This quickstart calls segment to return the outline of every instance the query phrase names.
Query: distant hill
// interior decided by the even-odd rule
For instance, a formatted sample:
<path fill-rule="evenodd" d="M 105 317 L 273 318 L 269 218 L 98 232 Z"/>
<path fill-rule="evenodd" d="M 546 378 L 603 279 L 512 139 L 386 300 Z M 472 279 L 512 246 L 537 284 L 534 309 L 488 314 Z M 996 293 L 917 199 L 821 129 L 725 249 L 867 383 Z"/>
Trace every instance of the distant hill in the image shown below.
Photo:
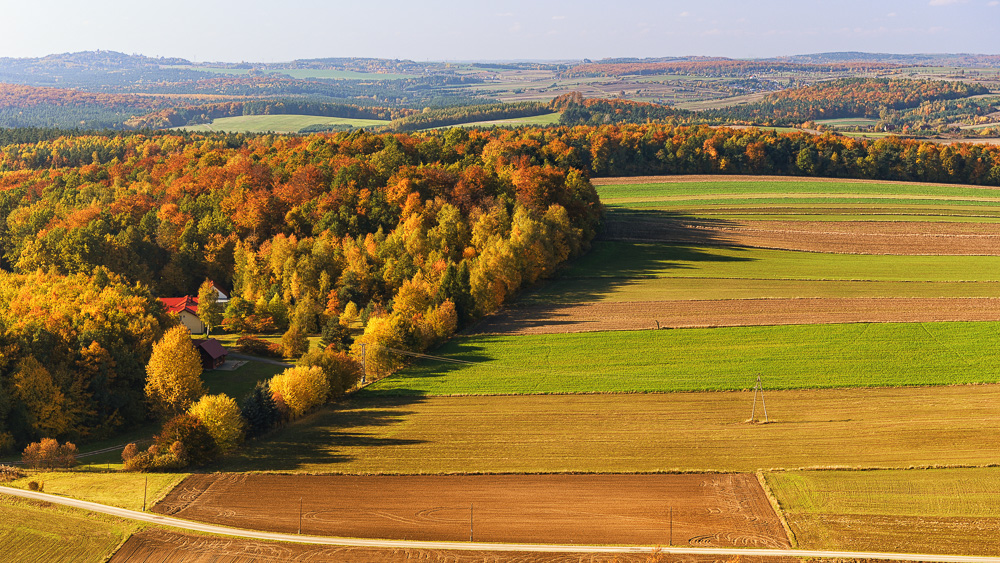
<path fill-rule="evenodd" d="M 985 67 L 995 68 L 1000 66 L 1000 55 L 978 54 L 899 54 L 852 52 L 835 52 L 776 57 L 768 60 L 809 64 L 818 64 L 864 62 L 873 62 L 903 65 Z"/>

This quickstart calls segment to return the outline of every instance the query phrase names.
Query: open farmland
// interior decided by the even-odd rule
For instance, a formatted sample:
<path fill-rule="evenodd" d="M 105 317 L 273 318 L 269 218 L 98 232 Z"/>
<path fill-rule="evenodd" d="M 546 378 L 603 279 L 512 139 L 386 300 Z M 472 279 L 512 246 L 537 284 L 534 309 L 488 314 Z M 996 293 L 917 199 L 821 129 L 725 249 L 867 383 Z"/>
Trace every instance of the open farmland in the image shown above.
<path fill-rule="evenodd" d="M 800 547 L 821 549 L 872 550 L 995 555 L 1000 549 L 1000 468 L 978 468 L 875 471 L 868 472 L 834 471 L 782 472 L 767 474 L 767 480 L 779 501 Z"/>
<path fill-rule="evenodd" d="M 673 506 L 673 530 L 675 545 L 789 547 L 787 537 L 756 477 L 751 474 L 716 474 L 712 475 L 504 475 L 418 476 L 192 475 L 152 510 L 177 517 L 245 528 L 294 533 L 299 525 L 299 498 L 302 498 L 301 527 L 304 534 L 434 541 L 463 541 L 469 538 L 470 505 L 473 509 L 474 539 L 485 542 L 530 543 L 666 544 L 671 523 L 667 507 Z"/>
<path fill-rule="evenodd" d="M 181 473 L 156 473 L 152 474 L 88 472 L 76 471 L 48 471 L 33 474 L 6 484 L 10 486 L 26 489 L 30 481 L 43 482 L 45 492 L 132 510 L 142 510 L 144 494 L 149 507 L 162 498 L 182 480 L 187 476 Z M 119 457 L 121 452 L 115 452 Z"/>
<path fill-rule="evenodd" d="M 217 118 L 210 123 L 180 127 L 179 129 L 191 131 L 216 131 L 261 133 L 265 132 L 288 133 L 296 133 L 304 128 L 315 125 L 346 126 L 358 128 L 388 125 L 388 121 L 288 114 L 276 115 L 249 115 L 233 117 Z"/>
<path fill-rule="evenodd" d="M 754 405 L 752 392 L 645 394 L 613 394 L 435 397 L 360 397 L 326 408 L 255 443 L 210 469 L 230 471 L 279 471 L 319 473 L 397 473 L 408 474 L 462 472 L 542 473 L 563 472 L 752 471 L 771 468 L 830 467 L 904 467 L 927 465 L 983 465 L 997 462 L 994 449 L 985 445 L 1000 441 L 1000 385 L 921 388 L 882 388 L 767 391 L 765 395 L 769 424 L 746 424 Z M 756 417 L 764 418 L 758 401 Z"/>
<path fill-rule="evenodd" d="M 0 552 L 4 561 L 89 562 L 105 562 L 114 552 L 139 526 L 135 523 L 71 508 L 2 496 L 0 500 Z"/>
<path fill-rule="evenodd" d="M 425 395 L 709 391 L 752 388 L 756 374 L 762 374 L 770 388 L 818 388 L 964 384 L 1000 382 L 1000 346 L 997 341 L 998 323 L 869 323 L 742 327 L 699 329 L 591 332 L 531 335 L 491 335 L 456 337 L 440 349 L 437 354 L 473 363 L 461 365 L 427 360 L 368 387 L 364 393 Z"/>

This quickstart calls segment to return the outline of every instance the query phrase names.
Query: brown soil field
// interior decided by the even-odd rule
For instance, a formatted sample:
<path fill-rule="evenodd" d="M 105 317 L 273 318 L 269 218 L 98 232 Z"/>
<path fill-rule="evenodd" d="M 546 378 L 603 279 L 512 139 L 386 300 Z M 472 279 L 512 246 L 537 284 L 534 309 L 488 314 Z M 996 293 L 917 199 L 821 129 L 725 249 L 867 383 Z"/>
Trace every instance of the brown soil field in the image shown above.
<path fill-rule="evenodd" d="M 790 548 L 783 528 L 754 474 L 553 475 L 425 475 L 421 476 L 359 475 L 202 474 L 189 476 L 152 511 L 188 519 L 251 529 L 296 533 L 301 513 L 302 534 L 434 541 L 469 541 L 471 507 L 475 541 L 522 543 L 667 545 L 672 524 L 674 545 Z"/>
<path fill-rule="evenodd" d="M 989 186 L 919 182 L 907 182 L 887 180 L 880 180 L 810 177 L 782 176 L 726 175 L 676 175 L 674 176 L 645 176 L 592 178 L 591 182 L 594 186 L 658 183 L 701 182 L 733 181 L 740 182 L 778 182 L 799 181 L 845 183 L 903 184 L 911 185 L 946 186 L 959 186 L 992 190 L 996 190 L 1000 188 Z"/>
<path fill-rule="evenodd" d="M 781 298 L 773 299 L 690 300 L 537 305 L 508 308 L 491 316 L 469 329 L 468 334 L 547 334 L 620 330 L 642 330 L 658 328 L 680 328 L 877 322 L 1000 321 L 1000 298 Z"/>
<path fill-rule="evenodd" d="M 638 217 L 630 214 L 626 220 L 615 222 L 613 213 L 609 218 L 603 238 L 614 240 L 638 240 L 688 243 L 704 241 L 725 245 L 788 250 L 850 254 L 915 255 L 1000 255 L 1000 229 L 996 224 L 911 221 L 708 221 L 693 219 L 684 220 L 668 217 Z"/>
<path fill-rule="evenodd" d="M 147 530 L 133 535 L 111 559 L 111 563 L 275 563 L 287 561 L 354 563 L 410 563 L 417 561 L 428 563 L 683 563 L 708 563 L 723 560 L 716 556 L 666 555 L 662 553 L 636 554 L 531 553 L 527 552 L 497 552 L 469 550 L 385 549 L 371 548 L 319 546 L 193 535 L 155 530 Z M 798 563 L 796 558 L 740 557 L 741 563 Z"/>

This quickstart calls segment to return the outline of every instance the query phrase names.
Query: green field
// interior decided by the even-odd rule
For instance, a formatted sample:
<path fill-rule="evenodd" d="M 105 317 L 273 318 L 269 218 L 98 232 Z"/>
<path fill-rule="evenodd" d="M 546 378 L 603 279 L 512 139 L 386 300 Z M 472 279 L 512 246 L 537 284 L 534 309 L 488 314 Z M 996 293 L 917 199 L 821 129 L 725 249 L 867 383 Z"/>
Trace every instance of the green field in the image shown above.
<path fill-rule="evenodd" d="M 4 561 L 89 562 L 107 561 L 120 545 L 140 526 L 136 523 L 65 507 L 4 496 L 0 496 L 0 556 Z"/>
<path fill-rule="evenodd" d="M 425 361 L 365 388 L 364 395 L 404 394 L 411 395 L 574 393 L 609 392 L 664 392 L 751 389 L 757 374 L 763 375 L 771 389 L 940 385 L 1000 382 L 1000 323 L 971 322 L 967 323 L 874 323 L 770 326 L 506 336 L 457 336 L 434 353 L 441 356 L 474 362 L 473 366 Z"/>
<path fill-rule="evenodd" d="M 176 128 L 181 130 L 196 131 L 255 132 L 295 133 L 306 127 L 314 125 L 349 125 L 356 128 L 388 125 L 389 121 L 288 114 L 280 115 L 256 115 L 220 118 L 216 119 L 211 123 L 187 126 Z"/>
<path fill-rule="evenodd" d="M 227 460 L 206 470 L 358 473 L 555 472 L 753 471 L 759 469 L 817 467 L 904 468 L 916 465 L 982 465 L 996 462 L 995 444 L 1000 438 L 1000 385 L 923 388 L 898 388 L 765 391 L 769 424 L 745 424 L 753 408 L 753 392 L 642 394 L 535 395 L 447 397 L 358 397 L 332 405 L 252 443 Z M 764 419 L 758 401 L 756 416 Z"/>
<path fill-rule="evenodd" d="M 146 495 L 147 507 L 153 505 L 188 475 L 180 473 L 162 474 L 151 474 L 114 472 L 50 471 L 30 474 L 32 475 L 10 482 L 8 486 L 27 489 L 30 481 L 44 483 L 44 492 L 134 510 L 142 510 L 144 490 Z"/>
<path fill-rule="evenodd" d="M 1000 467 L 880 471 L 819 471 L 770 473 L 765 476 L 802 548 L 871 550 L 992 555 L 1000 550 Z"/>
<path fill-rule="evenodd" d="M 342 70 L 314 69 L 276 69 L 265 71 L 264 74 L 285 74 L 297 79 L 342 79 L 365 80 L 395 80 L 409 78 L 416 76 L 412 74 L 384 73 L 370 73 Z M 167 68 L 178 68 L 220 74 L 240 76 L 249 74 L 251 69 L 240 69 L 183 65 L 172 65 Z"/>

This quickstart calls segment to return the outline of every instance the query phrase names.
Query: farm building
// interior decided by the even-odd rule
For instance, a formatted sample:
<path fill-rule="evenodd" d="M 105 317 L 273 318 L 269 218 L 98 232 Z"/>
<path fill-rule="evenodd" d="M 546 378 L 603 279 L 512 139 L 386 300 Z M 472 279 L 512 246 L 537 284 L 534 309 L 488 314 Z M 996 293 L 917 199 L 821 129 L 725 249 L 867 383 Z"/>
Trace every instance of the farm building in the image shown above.
<path fill-rule="evenodd" d="M 206 339 L 195 342 L 202 360 L 204 369 L 215 369 L 225 363 L 228 352 L 217 339 Z"/>
<path fill-rule="evenodd" d="M 166 308 L 168 312 L 173 313 L 178 315 L 182 324 L 189 329 L 192 334 L 200 334 L 205 332 L 206 328 L 204 324 L 200 319 L 197 312 L 198 305 L 198 301 L 197 297 L 187 296 L 174 298 L 159 298 Z"/>

